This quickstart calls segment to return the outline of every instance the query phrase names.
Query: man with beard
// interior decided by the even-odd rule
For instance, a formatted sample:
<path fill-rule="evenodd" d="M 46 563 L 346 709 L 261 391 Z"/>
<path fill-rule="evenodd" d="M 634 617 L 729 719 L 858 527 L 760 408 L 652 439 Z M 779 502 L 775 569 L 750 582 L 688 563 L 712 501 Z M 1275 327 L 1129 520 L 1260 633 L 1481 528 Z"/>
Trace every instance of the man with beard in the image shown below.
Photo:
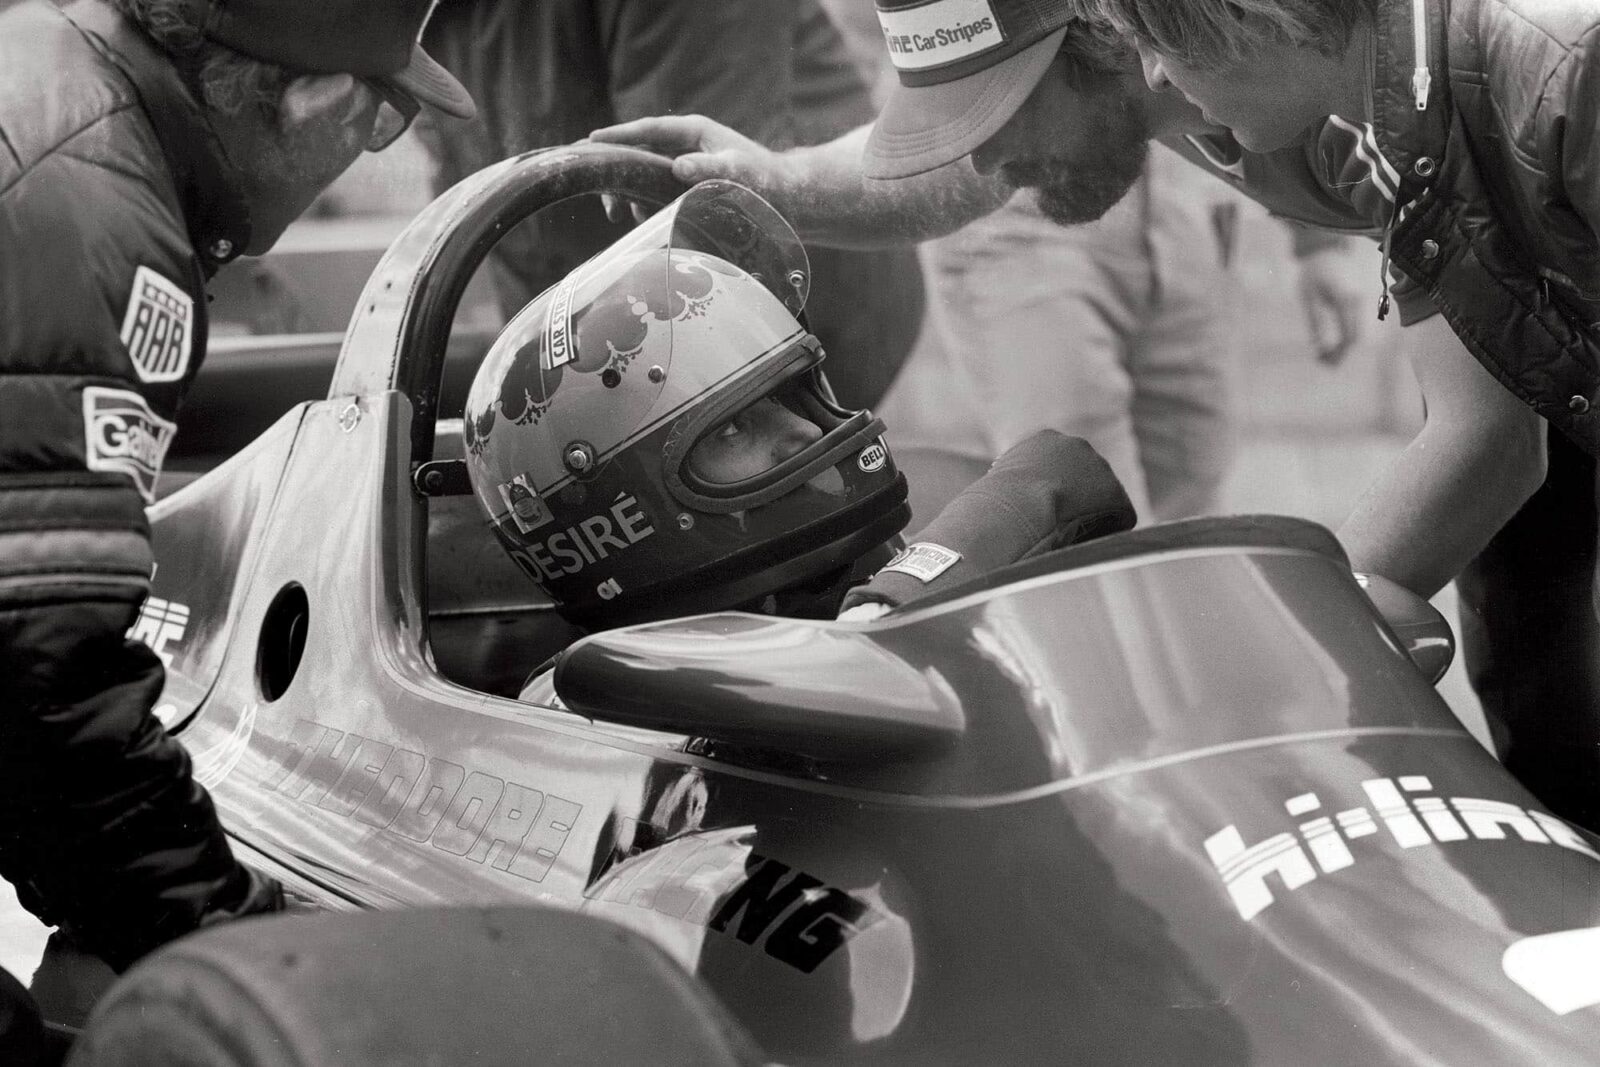
<path fill-rule="evenodd" d="M 1006 184 L 1034 191 L 921 250 L 931 298 L 922 339 L 881 409 L 900 441 L 910 445 L 941 446 L 990 461 L 1040 427 L 1086 438 L 1110 462 L 1144 519 L 1163 520 L 1215 512 L 1235 448 L 1232 354 L 1222 324 L 1237 203 L 1235 194 L 1164 148 L 1148 153 L 1145 116 L 1118 84 L 1129 65 L 1127 51 L 1114 36 L 1086 32 L 1067 35 L 1045 80 L 1102 104 L 1085 109 L 1062 153 L 1094 162 L 1065 176 L 1055 159 L 1000 162 L 1004 141 L 1032 134 L 1020 129 L 980 146 L 971 159 L 979 172 L 998 172 Z"/>
<path fill-rule="evenodd" d="M 1431 177 L 1440 157 L 1406 150 L 1402 166 L 1385 161 L 1372 125 L 1341 118 L 1340 107 L 1364 114 L 1363 89 L 1341 90 L 1329 75 L 1375 70 L 1348 34 L 1322 53 L 1274 38 L 1270 63 L 1253 58 L 1219 74 L 1152 53 L 1150 85 L 1136 64 L 1091 96 L 1075 89 L 1057 52 L 1065 40 L 1094 29 L 1068 0 L 1029 7 L 993 0 L 1004 34 L 972 29 L 971 47 L 922 72 L 900 67 L 900 83 L 875 125 L 806 154 L 766 157 L 693 117 L 655 119 L 596 132 L 597 139 L 652 144 L 680 152 L 673 169 L 685 181 L 724 175 L 765 190 L 809 241 L 863 244 L 939 236 L 999 206 L 1016 180 L 1046 188 L 1046 199 L 1084 207 L 1116 188 L 1105 176 L 1110 148 L 1085 132 L 1131 100 L 1145 127 L 1124 126 L 1116 143 L 1159 138 L 1280 215 L 1319 227 L 1381 238 L 1390 227 L 1411 237 L 1402 251 L 1427 271 L 1477 248 L 1476 242 L 1422 235 L 1394 208 L 1400 175 L 1411 184 L 1419 159 Z M 1360 499 L 1337 533 L 1357 571 L 1380 574 L 1419 594 L 1432 594 L 1483 552 L 1463 581 L 1466 659 L 1507 765 L 1559 814 L 1595 827 L 1594 754 L 1600 752 L 1595 701 L 1600 626 L 1590 605 L 1594 549 L 1593 461 L 1564 445 L 1552 450 L 1547 485 L 1545 434 L 1537 415 L 1570 424 L 1597 409 L 1579 385 L 1525 404 L 1468 356 L 1444 316 L 1426 317 L 1427 293 L 1402 283 L 1394 291 L 1408 356 L 1426 402 L 1425 426 Z M 1525 375 L 1559 364 L 1569 379 L 1579 364 L 1553 342 L 1576 336 L 1579 356 L 1591 341 L 1561 321 L 1577 270 L 1486 272 L 1479 260 L 1452 306 L 1483 323 L 1478 336 L 1527 341 Z M 1384 72 L 1383 115 L 1398 129 L 1448 114 L 1442 105 L 1418 111 L 1411 87 L 1416 5 L 1384 0 Z M 1541 218 L 1517 231 L 1587 249 L 1594 228 Z M 1558 147 L 1553 173 L 1562 173 L 1559 133 L 1591 133 L 1594 123 L 1568 123 L 1559 111 L 1542 148 Z M 890 53 L 939 36 L 912 29 L 890 36 Z M 1170 85 L 1200 100 L 1234 131 L 1214 125 L 1181 93 L 1156 91 Z M 1320 136 L 1261 154 L 1306 130 L 1320 113 Z M 1496 18 L 1537 37 L 1531 25 L 1495 4 Z M 1507 161 L 1502 168 L 1522 180 L 1547 172 Z M 967 7 L 965 0 L 937 0 L 927 8 L 950 14 Z M 1214 11 L 1235 30 L 1245 22 L 1225 3 Z M 1368 21 L 1370 7 L 1322 4 Z M 1481 141 L 1536 158 L 1497 134 Z M 1151 3 L 1141 10 L 1182 15 L 1188 8 Z M 1517 303 L 1504 300 L 1508 280 L 1524 294 Z M 1429 32 L 1439 33 L 1440 20 L 1424 5 Z M 1500 74 L 1517 85 L 1520 68 L 1511 63 Z M 1516 107 L 1531 107 L 1545 96 L 1522 94 Z M 1517 135 L 1546 129 L 1530 120 Z"/>
<path fill-rule="evenodd" d="M 596 132 L 599 139 L 637 139 L 675 149 L 706 148 L 679 159 L 680 177 L 724 175 L 749 181 L 769 194 L 813 243 L 867 244 L 942 235 L 991 210 L 991 216 L 923 249 L 931 296 L 926 333 L 884 407 L 902 443 L 939 445 L 989 460 L 1042 427 L 1086 438 L 1106 456 L 1146 517 L 1164 519 L 1212 511 L 1234 447 L 1227 349 L 1218 320 L 1234 193 L 1164 150 L 1149 153 L 1147 139 L 1198 127 L 1192 110 L 1172 107 L 1145 91 L 1132 50 L 1114 35 L 1087 22 L 997 2 L 1008 45 L 965 57 L 958 45 L 916 47 L 940 39 L 926 8 L 879 7 L 901 83 L 872 131 L 867 174 L 897 181 L 863 181 L 859 156 L 865 131 L 806 153 L 753 157 L 696 118 L 652 120 Z M 895 132 L 907 98 L 924 108 L 976 81 L 988 97 L 1007 101 L 986 118 L 986 136 L 928 145 Z M 1328 257 L 1314 256 L 1305 272 L 1308 296 L 1340 322 L 1339 337 L 1353 336 L 1339 275 L 1316 270 Z M 910 157 L 883 162 L 881 148 L 911 145 Z M 928 71 L 961 74 L 954 81 L 930 82 Z M 1021 186 L 1035 195 L 1009 198 Z"/>

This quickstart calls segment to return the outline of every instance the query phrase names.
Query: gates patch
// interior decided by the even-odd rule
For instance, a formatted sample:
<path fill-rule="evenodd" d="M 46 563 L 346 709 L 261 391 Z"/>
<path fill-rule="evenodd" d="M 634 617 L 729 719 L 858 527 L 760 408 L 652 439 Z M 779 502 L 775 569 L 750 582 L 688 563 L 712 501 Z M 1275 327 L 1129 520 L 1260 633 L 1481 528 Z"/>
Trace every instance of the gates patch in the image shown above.
<path fill-rule="evenodd" d="M 89 470 L 123 473 L 131 477 L 147 503 L 153 503 L 155 484 L 168 448 L 176 432 L 176 425 L 155 415 L 141 396 L 130 391 L 91 386 L 83 390 L 86 464 Z"/>
<path fill-rule="evenodd" d="M 180 286 L 147 267 L 141 265 L 136 271 L 120 336 L 139 378 L 146 383 L 172 382 L 181 379 L 188 369 L 193 339 L 193 300 Z"/>

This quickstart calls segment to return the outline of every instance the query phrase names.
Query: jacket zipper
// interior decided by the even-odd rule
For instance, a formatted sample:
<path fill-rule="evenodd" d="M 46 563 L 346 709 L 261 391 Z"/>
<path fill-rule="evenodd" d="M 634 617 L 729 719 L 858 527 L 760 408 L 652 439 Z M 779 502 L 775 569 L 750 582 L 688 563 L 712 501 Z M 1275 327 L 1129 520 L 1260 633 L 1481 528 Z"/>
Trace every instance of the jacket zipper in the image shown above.
<path fill-rule="evenodd" d="M 1428 45 L 1427 0 L 1412 0 L 1412 28 L 1414 55 L 1414 65 L 1411 83 L 1417 110 L 1421 112 L 1427 110 L 1431 88 L 1431 75 L 1428 62 Z M 1383 235 L 1380 274 L 1381 294 L 1377 315 L 1379 320 L 1385 320 L 1392 304 L 1389 289 L 1392 236 L 1403 210 L 1399 198 L 1400 189 L 1397 187 L 1395 200 Z"/>
<path fill-rule="evenodd" d="M 1431 74 L 1429 68 L 1427 38 L 1428 32 L 1426 0 L 1412 0 L 1412 25 L 1414 49 L 1414 68 L 1412 76 L 1412 86 L 1418 111 L 1426 111 L 1431 87 Z"/>

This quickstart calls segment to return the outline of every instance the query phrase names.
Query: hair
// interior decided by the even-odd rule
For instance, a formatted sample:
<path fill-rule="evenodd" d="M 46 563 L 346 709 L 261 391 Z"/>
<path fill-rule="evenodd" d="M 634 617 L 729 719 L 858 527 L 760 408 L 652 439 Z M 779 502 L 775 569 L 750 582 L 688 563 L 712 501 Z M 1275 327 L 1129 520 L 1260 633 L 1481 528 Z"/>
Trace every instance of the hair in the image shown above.
<path fill-rule="evenodd" d="M 194 5 L 186 0 L 106 0 L 112 6 L 138 25 L 174 62 L 205 107 L 225 115 L 239 116 L 253 109 L 264 120 L 275 121 L 283 92 L 296 73 L 280 65 L 250 57 L 206 38 Z"/>
<path fill-rule="evenodd" d="M 1285 43 L 1326 56 L 1337 56 L 1348 47 L 1354 30 L 1375 18 L 1377 0 L 1074 0 L 1087 17 L 1103 19 L 1118 30 L 1148 44 L 1152 49 L 1200 69 L 1216 71 L 1250 60 L 1266 45 Z"/>
<path fill-rule="evenodd" d="M 1080 75 L 1096 78 L 1106 78 L 1123 74 L 1136 65 L 1133 46 L 1128 38 L 1106 19 L 1079 15 L 1068 20 L 1065 35 L 1059 47 L 1059 53 L 1067 58 Z"/>

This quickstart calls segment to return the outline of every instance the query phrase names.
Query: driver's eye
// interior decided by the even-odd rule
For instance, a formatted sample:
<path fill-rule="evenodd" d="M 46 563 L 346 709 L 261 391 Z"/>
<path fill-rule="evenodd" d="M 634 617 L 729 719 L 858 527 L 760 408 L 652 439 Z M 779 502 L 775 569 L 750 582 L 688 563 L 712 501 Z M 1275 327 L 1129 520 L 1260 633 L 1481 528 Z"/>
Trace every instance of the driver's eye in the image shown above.
<path fill-rule="evenodd" d="M 758 425 L 766 409 L 776 406 L 778 402 L 775 398 L 768 396 L 756 401 L 738 413 L 731 419 L 714 430 L 709 436 L 725 440 L 747 433 L 752 432 L 752 428 Z"/>

